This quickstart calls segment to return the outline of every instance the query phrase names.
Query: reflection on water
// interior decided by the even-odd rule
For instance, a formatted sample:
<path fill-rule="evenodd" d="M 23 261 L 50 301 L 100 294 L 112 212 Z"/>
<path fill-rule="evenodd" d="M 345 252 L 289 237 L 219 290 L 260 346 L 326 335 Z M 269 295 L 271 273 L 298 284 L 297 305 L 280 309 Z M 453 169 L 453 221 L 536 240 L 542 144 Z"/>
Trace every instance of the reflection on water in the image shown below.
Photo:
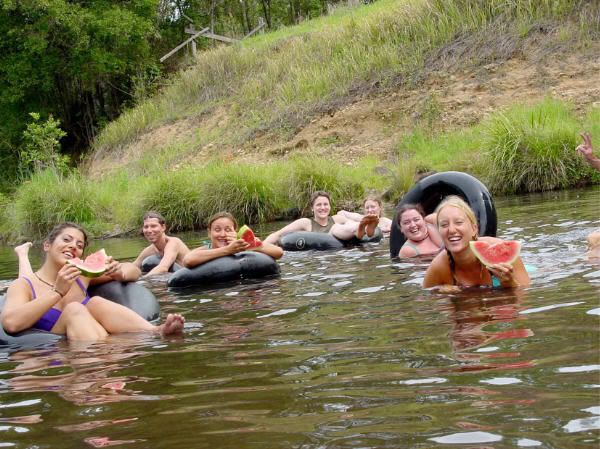
<path fill-rule="evenodd" d="M 175 311 L 186 314 L 187 333 L 184 339 L 166 340 L 146 335 L 120 336 L 89 346 L 71 346 L 64 342 L 44 350 L 0 354 L 0 447 L 242 448 L 247 447 L 347 448 L 514 447 L 570 448 L 597 447 L 600 424 L 600 370 L 598 324 L 600 269 L 584 261 L 585 235 L 600 224 L 597 205 L 600 189 L 526 196 L 499 202 L 500 236 L 522 240 L 524 261 L 536 266 L 532 287 L 522 292 L 480 289 L 449 295 L 426 292 L 419 287 L 427 262 L 390 262 L 386 243 L 331 253 L 287 253 L 281 261 L 281 278 L 194 291 L 169 292 L 162 281 L 147 281 L 160 299 L 163 314 Z M 94 242 L 122 259 L 133 258 L 144 245 L 141 239 Z M 15 266 L 10 247 L 0 250 L 0 270 L 6 280 L 14 276 Z M 205 236 L 190 234 L 183 237 L 194 244 Z"/>

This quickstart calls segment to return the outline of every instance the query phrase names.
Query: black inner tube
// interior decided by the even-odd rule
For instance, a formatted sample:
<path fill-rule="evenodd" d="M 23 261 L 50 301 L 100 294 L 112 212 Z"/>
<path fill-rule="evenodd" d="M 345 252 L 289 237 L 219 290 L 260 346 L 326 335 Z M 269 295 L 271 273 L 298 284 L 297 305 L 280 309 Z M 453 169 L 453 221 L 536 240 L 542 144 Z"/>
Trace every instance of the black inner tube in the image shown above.
<path fill-rule="evenodd" d="M 472 208 L 477 218 L 479 229 L 479 235 L 491 236 L 495 237 L 497 230 L 497 216 L 492 197 L 485 185 L 474 177 L 466 173 L 450 171 L 438 173 L 427 177 L 415 184 L 397 205 L 390 233 L 390 258 L 398 257 L 399 252 L 406 240 L 400 229 L 398 217 L 398 209 L 405 204 L 421 204 L 426 214 L 432 213 L 442 200 L 449 195 L 456 195 L 462 197 Z"/>

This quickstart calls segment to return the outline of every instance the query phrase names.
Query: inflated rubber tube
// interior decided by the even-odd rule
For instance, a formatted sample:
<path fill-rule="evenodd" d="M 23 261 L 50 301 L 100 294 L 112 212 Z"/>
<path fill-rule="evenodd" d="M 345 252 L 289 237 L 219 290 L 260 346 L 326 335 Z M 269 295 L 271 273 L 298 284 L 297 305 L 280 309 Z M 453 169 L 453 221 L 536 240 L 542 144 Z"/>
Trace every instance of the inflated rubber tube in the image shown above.
<path fill-rule="evenodd" d="M 299 251 L 316 250 L 318 251 L 342 249 L 346 246 L 352 246 L 364 243 L 377 242 L 381 240 L 382 234 L 379 228 L 376 228 L 375 234 L 371 237 L 364 236 L 363 239 L 354 238 L 350 240 L 346 241 L 339 240 L 331 234 L 327 233 L 321 233 L 301 231 L 288 234 L 280 238 L 279 244 L 285 251 Z"/>
<path fill-rule="evenodd" d="M 135 283 L 124 283 L 113 281 L 101 285 L 90 287 L 89 290 L 90 296 L 100 296 L 130 308 L 148 321 L 152 321 L 158 318 L 159 314 L 159 306 L 155 297 L 152 292 L 142 285 Z M 0 347 L 12 350 L 19 350 L 47 346 L 55 343 L 63 338 L 63 336 L 36 329 L 31 329 L 15 334 L 7 334 L 0 325 Z M 1 295 L 0 300 L 0 314 L 4 305 L 5 297 Z"/>
<path fill-rule="evenodd" d="M 398 219 L 398 209 L 405 204 L 420 204 L 428 215 L 432 213 L 439 204 L 446 196 L 455 195 L 462 197 L 474 211 L 478 221 L 479 235 L 496 236 L 497 226 L 497 216 L 492 197 L 485 185 L 474 177 L 465 173 L 452 171 L 443 172 L 428 176 L 417 183 L 410 189 L 397 206 L 390 234 L 390 257 L 396 258 L 406 239 L 400 230 Z"/>
<path fill-rule="evenodd" d="M 129 308 L 148 321 L 152 321 L 158 319 L 160 311 L 159 303 L 153 293 L 147 287 L 135 282 L 124 282 L 112 281 L 103 284 L 92 286 L 88 289 L 90 296 L 100 296 Z"/>
<path fill-rule="evenodd" d="M 158 255 L 153 255 L 145 258 L 142 262 L 141 269 L 142 273 L 146 273 L 150 271 L 154 268 L 160 263 L 161 259 Z M 182 268 L 179 264 L 173 263 L 169 269 L 169 272 L 174 272 Z"/>
<path fill-rule="evenodd" d="M 278 275 L 280 271 L 279 266 L 273 258 L 264 254 L 252 251 L 245 251 L 229 256 L 225 256 L 209 261 L 191 269 L 183 268 L 177 271 L 171 275 L 167 283 L 168 287 L 179 288 L 203 286 L 240 279 L 253 279 L 262 278 L 268 276 Z"/>

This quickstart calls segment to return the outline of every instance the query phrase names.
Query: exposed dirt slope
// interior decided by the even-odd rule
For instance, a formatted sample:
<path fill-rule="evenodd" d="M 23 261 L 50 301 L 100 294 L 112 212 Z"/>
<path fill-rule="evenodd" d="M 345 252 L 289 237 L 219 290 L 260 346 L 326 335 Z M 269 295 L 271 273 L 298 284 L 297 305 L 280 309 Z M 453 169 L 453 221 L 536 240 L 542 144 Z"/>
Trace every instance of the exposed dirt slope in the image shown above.
<path fill-rule="evenodd" d="M 245 160 L 262 161 L 307 152 L 315 152 L 337 158 L 350 165 L 361 157 L 374 154 L 384 158 L 390 157 L 402 136 L 419 124 L 433 122 L 438 130 L 461 127 L 477 123 L 489 113 L 518 102 L 531 103 L 548 96 L 571 102 L 576 111 L 582 112 L 591 104 L 600 105 L 600 59 L 589 55 L 600 55 L 600 43 L 595 43 L 583 53 L 563 51 L 550 55 L 524 51 L 501 62 L 463 69 L 447 68 L 429 71 L 415 87 L 401 87 L 386 90 L 375 87 L 351 96 L 314 118 L 287 141 L 281 141 L 279 137 L 268 132 L 254 138 L 241 146 L 232 146 L 213 143 L 202 146 L 195 142 L 199 127 L 205 134 L 227 123 L 228 117 L 226 110 L 218 110 L 200 117 L 183 120 L 149 131 L 128 147 L 119 155 L 111 155 L 110 160 L 96 160 L 90 168 L 92 173 L 100 173 L 140 158 L 143 148 L 161 148 L 176 143 L 189 146 L 190 150 L 180 163 L 199 163 L 217 157 L 227 160 Z"/>

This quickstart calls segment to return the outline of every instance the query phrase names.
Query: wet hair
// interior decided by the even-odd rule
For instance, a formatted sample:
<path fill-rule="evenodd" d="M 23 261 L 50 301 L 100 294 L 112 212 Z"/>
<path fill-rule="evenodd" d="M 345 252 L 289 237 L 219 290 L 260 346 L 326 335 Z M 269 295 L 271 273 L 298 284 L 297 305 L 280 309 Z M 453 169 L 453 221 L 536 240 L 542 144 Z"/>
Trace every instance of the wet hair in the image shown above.
<path fill-rule="evenodd" d="M 237 230 L 238 226 L 238 224 L 236 220 L 233 215 L 227 212 L 219 212 L 210 217 L 208 221 L 208 227 L 207 225 L 208 230 L 210 230 L 212 226 L 213 223 L 217 220 L 221 218 L 226 218 L 232 221 L 235 230 Z"/>
<path fill-rule="evenodd" d="M 75 229 L 79 231 L 83 234 L 84 238 L 84 248 L 88 245 L 88 237 L 86 231 L 79 225 L 75 223 L 69 222 L 63 222 L 53 227 L 49 233 L 46 239 L 51 245 L 61 233 L 66 229 L 71 228 Z"/>
<path fill-rule="evenodd" d="M 380 198 L 376 196 L 372 195 L 368 195 L 364 200 L 362 204 L 363 204 L 363 209 L 367 201 L 372 201 L 377 203 L 380 208 L 380 217 L 383 216 L 384 211 L 384 207 L 382 202 Z"/>
<path fill-rule="evenodd" d="M 314 203 L 318 197 L 326 197 L 331 204 L 331 199 L 329 193 L 325 191 L 314 191 L 311 195 L 309 201 L 311 209 L 314 205 Z"/>
<path fill-rule="evenodd" d="M 406 212 L 412 210 L 416 210 L 424 219 L 425 215 L 425 211 L 420 204 L 412 204 L 408 203 L 410 204 L 405 204 L 401 206 L 398 210 L 397 218 L 398 222 L 398 224 L 401 224 L 401 220 L 402 214 Z"/>
<path fill-rule="evenodd" d="M 154 218 L 158 220 L 159 224 L 164 225 L 166 224 L 166 221 L 164 217 L 159 213 L 155 211 L 147 211 L 143 216 L 143 221 Z"/>
<path fill-rule="evenodd" d="M 474 212 L 468 204 L 459 196 L 452 195 L 445 198 L 437 207 L 435 211 L 437 215 L 437 222 L 439 228 L 439 214 L 441 210 L 445 207 L 450 206 L 459 209 L 463 212 L 474 228 L 478 230 L 479 226 Z"/>

